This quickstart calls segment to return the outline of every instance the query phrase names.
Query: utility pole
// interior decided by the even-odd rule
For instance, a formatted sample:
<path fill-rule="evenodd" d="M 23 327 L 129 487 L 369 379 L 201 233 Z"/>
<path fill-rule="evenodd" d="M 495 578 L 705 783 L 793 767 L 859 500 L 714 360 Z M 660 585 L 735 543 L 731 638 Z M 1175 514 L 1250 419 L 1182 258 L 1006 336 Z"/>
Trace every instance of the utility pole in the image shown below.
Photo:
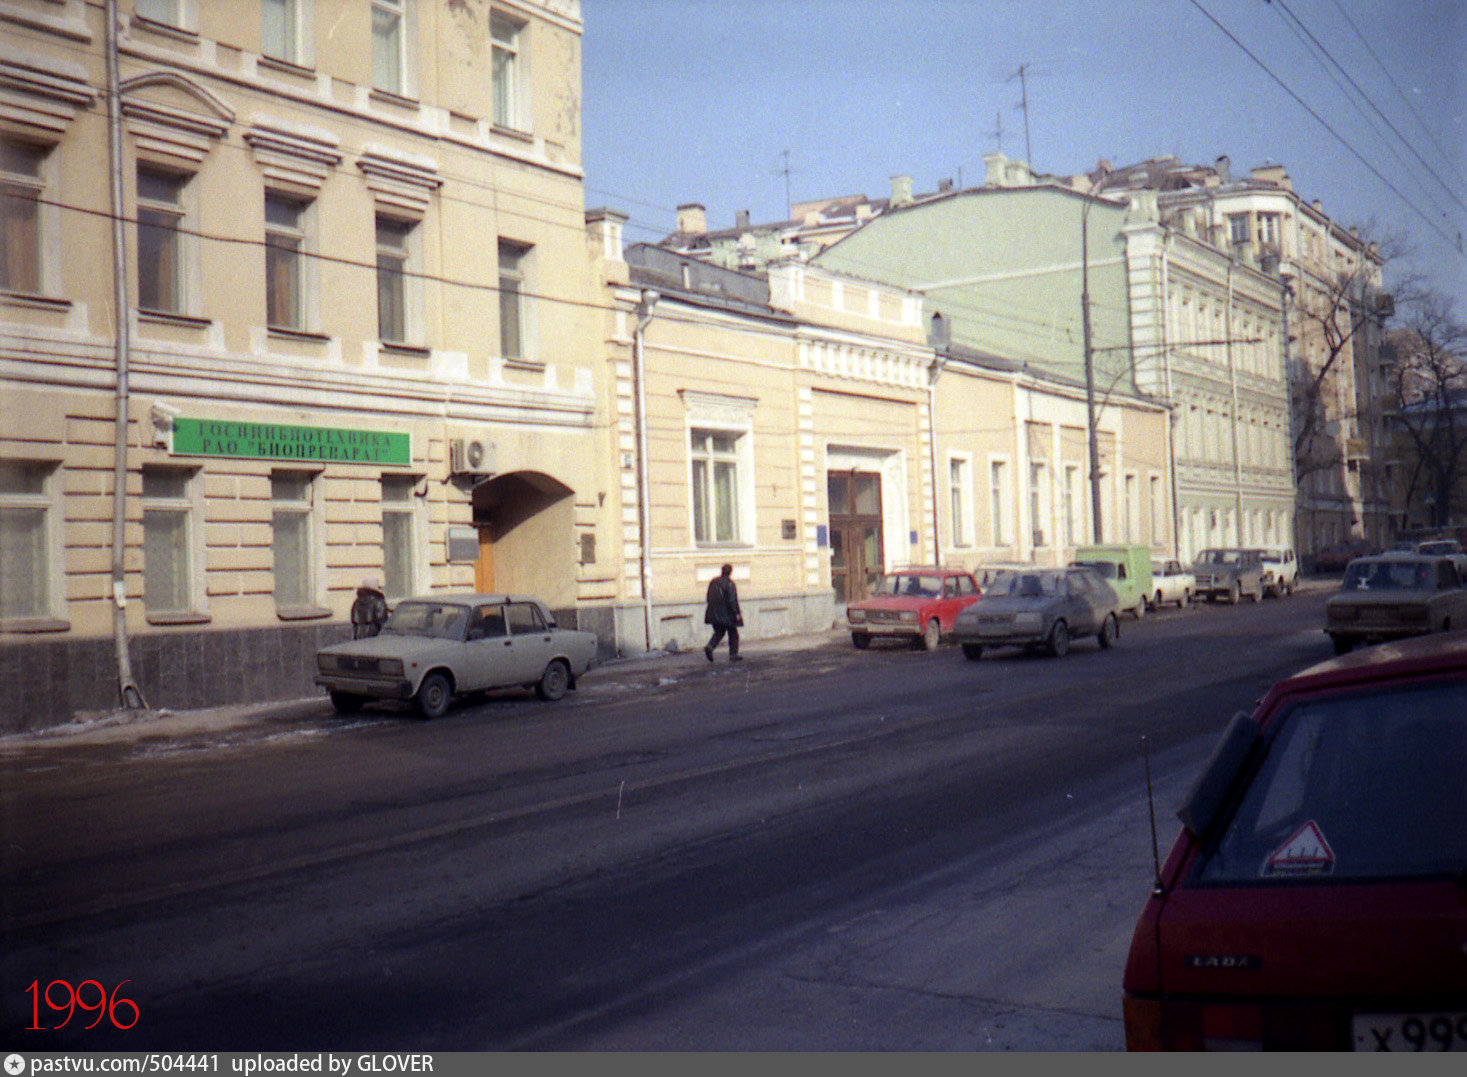
<path fill-rule="evenodd" d="M 1025 145 L 1025 161 L 1032 170 L 1033 164 L 1032 148 L 1030 144 L 1028 107 L 1027 102 L 1026 64 L 1021 64 L 1018 70 L 1021 86 L 1021 97 L 1020 106 L 1024 119 Z"/>
<path fill-rule="evenodd" d="M 790 150 L 784 149 L 781 154 L 784 166 L 775 173 L 784 177 L 787 211 L 786 215 L 787 219 L 792 216 L 792 203 L 790 178 L 794 171 L 790 164 Z"/>

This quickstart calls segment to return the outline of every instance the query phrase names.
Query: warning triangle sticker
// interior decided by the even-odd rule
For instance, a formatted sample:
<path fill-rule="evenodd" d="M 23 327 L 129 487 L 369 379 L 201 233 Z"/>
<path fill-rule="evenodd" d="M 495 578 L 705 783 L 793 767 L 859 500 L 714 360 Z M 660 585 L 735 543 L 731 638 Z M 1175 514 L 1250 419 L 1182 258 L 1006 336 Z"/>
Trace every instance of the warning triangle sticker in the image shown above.
<path fill-rule="evenodd" d="M 1335 861 L 1335 855 L 1315 821 L 1311 820 L 1301 826 L 1270 855 L 1264 865 L 1263 875 L 1323 874 L 1332 871 Z"/>

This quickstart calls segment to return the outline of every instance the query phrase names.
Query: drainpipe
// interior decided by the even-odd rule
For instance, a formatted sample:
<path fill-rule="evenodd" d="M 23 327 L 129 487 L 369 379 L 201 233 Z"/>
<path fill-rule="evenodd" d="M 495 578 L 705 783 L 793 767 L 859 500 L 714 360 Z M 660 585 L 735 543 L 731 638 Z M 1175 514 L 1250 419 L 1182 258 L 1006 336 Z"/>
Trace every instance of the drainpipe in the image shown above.
<path fill-rule="evenodd" d="M 112 222 L 116 356 L 111 569 L 112 615 L 119 699 L 123 709 L 142 709 L 147 705 L 133 678 L 129 653 L 126 617 L 125 544 L 129 395 L 128 375 L 130 311 L 127 298 L 127 281 L 123 216 L 122 166 L 116 0 L 107 0 L 105 9 L 108 94 L 108 132 Z"/>
<path fill-rule="evenodd" d="M 1175 232 L 1167 227 L 1163 244 L 1162 269 L 1162 289 L 1161 312 L 1165 394 L 1168 408 L 1168 433 L 1169 477 L 1174 555 L 1181 561 L 1184 557 L 1181 546 L 1180 503 L 1175 450 L 1177 415 L 1177 406 L 1175 401 L 1170 336 L 1170 256 L 1175 238 Z"/>
<path fill-rule="evenodd" d="M 1241 463 L 1239 443 L 1239 402 L 1237 377 L 1233 353 L 1233 316 L 1236 260 L 1230 258 L 1228 269 L 1225 332 L 1226 336 L 1225 351 L 1230 383 L 1232 448 L 1235 491 L 1235 535 L 1238 547 L 1245 545 L 1243 531 L 1243 509 Z"/>
<path fill-rule="evenodd" d="M 640 553 L 640 575 L 644 606 L 644 626 L 647 652 L 653 650 L 653 629 L 652 578 L 649 547 L 650 533 L 650 488 L 648 471 L 649 463 L 644 362 L 644 330 L 651 321 L 653 308 L 660 299 L 660 293 L 651 289 L 644 289 L 636 309 L 638 319 L 634 334 L 634 383 L 637 423 L 638 520 Z"/>
<path fill-rule="evenodd" d="M 929 450 L 933 499 L 933 545 L 935 564 L 940 568 L 943 563 L 941 548 L 940 519 L 941 487 L 939 483 L 938 452 L 937 448 L 936 383 L 945 368 L 947 357 L 941 350 L 934 351 L 933 359 L 928 369 Z"/>

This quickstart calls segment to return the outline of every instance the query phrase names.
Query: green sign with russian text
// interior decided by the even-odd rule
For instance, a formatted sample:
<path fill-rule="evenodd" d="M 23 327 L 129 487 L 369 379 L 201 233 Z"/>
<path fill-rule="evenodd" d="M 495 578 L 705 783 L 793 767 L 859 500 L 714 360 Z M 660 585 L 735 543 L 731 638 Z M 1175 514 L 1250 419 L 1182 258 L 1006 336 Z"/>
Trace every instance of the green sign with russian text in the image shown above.
<path fill-rule="evenodd" d="M 406 433 L 354 430 L 232 420 L 174 418 L 172 453 L 184 455 L 249 458 L 321 463 L 355 463 L 385 465 L 407 465 L 411 463 L 410 435 Z"/>

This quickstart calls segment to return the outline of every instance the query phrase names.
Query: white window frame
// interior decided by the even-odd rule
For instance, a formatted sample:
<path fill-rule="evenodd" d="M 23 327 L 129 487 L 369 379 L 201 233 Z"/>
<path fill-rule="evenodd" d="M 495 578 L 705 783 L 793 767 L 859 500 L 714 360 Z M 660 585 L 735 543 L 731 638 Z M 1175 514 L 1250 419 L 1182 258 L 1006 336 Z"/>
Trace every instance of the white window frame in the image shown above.
<path fill-rule="evenodd" d="M 278 612 L 320 607 L 321 556 L 320 551 L 321 519 L 320 473 L 288 469 L 275 469 L 269 476 L 271 487 L 272 566 L 273 592 Z M 275 528 L 275 515 L 285 512 L 296 514 L 302 518 L 301 560 L 304 576 L 299 601 L 282 601 L 280 582 L 280 564 L 281 550 Z M 277 497 L 276 479 L 304 480 L 306 495 L 304 499 Z"/>
<path fill-rule="evenodd" d="M 372 84 L 375 90 L 401 97 L 413 97 L 417 90 L 414 59 L 416 44 L 415 0 L 370 0 L 370 26 L 372 57 Z M 395 32 L 389 40 L 378 35 L 379 19 L 389 20 L 395 24 Z M 387 52 L 390 47 L 392 55 Z"/>
<path fill-rule="evenodd" d="M 63 567 L 57 552 L 62 549 L 58 532 L 61 516 L 59 501 L 61 468 L 55 462 L 4 458 L 0 463 L 0 517 L 9 512 L 32 514 L 40 512 L 39 552 L 40 570 L 28 578 L 35 581 L 35 597 L 39 600 L 34 608 L 15 609 L 5 600 L 4 591 L 0 590 L 0 625 L 10 626 L 57 619 Z M 6 473 L 12 469 L 39 476 L 37 489 L 13 489 Z M 4 565 L 0 563 L 0 574 L 4 572 Z M 5 585 L 0 575 L 0 588 Z"/>
<path fill-rule="evenodd" d="M 1080 545 L 1079 536 L 1084 533 L 1078 526 L 1077 508 L 1080 502 L 1079 491 L 1080 466 L 1075 464 L 1064 464 L 1062 471 L 1061 494 L 1064 531 L 1064 545 L 1071 548 Z"/>
<path fill-rule="evenodd" d="M 498 242 L 498 281 L 500 352 L 503 359 L 513 363 L 537 363 L 537 337 L 527 292 L 531 291 L 535 265 L 535 247 L 503 237 Z M 515 320 L 515 339 L 511 338 L 508 316 L 512 313 Z M 514 264 L 508 264 L 506 259 L 512 259 Z"/>
<path fill-rule="evenodd" d="M 313 0 L 261 0 L 261 55 L 267 59 L 300 67 L 314 66 L 314 43 L 310 17 Z M 270 42 L 271 11 L 279 12 L 280 42 Z"/>
<path fill-rule="evenodd" d="M 382 522 L 382 576 L 385 596 L 392 601 L 418 593 L 425 575 L 423 559 L 426 548 L 422 500 L 414 494 L 423 476 L 383 472 L 380 479 Z M 407 548 L 397 560 L 402 566 L 402 579 L 394 578 L 390 548 L 389 516 L 398 521 Z M 389 490 L 405 491 L 405 497 L 390 496 Z"/>
<path fill-rule="evenodd" d="M 1252 227 L 1248 213 L 1234 213 L 1226 215 L 1230 245 L 1234 247 L 1250 241 Z"/>
<path fill-rule="evenodd" d="M 423 325 L 421 271 L 422 221 L 378 212 L 374 218 L 377 258 L 378 334 L 382 343 L 413 346 L 421 342 Z M 397 259 L 398 265 L 390 271 L 397 277 L 396 299 L 402 325 L 395 327 L 385 325 L 383 319 L 384 258 Z M 384 244 L 382 237 L 384 223 L 391 229 L 402 229 L 402 241 L 400 245 Z M 397 335 L 391 335 L 383 329 L 397 329 Z"/>
<path fill-rule="evenodd" d="M 143 490 L 140 502 L 143 519 L 144 543 L 144 588 L 143 601 L 146 615 L 151 619 L 161 616 L 199 614 L 205 605 L 198 538 L 200 531 L 197 522 L 202 512 L 197 468 L 143 467 Z M 148 582 L 153 567 L 148 562 L 148 516 L 157 513 L 183 516 L 183 535 L 179 569 L 182 574 L 183 604 L 174 606 L 156 605 L 149 593 Z M 164 473 L 182 480 L 183 487 L 181 495 L 149 493 L 148 476 L 155 473 Z"/>
<path fill-rule="evenodd" d="M 197 263 L 197 247 L 191 226 L 194 215 L 194 175 L 147 161 L 138 161 L 135 173 L 137 188 L 137 223 L 135 229 L 137 302 L 140 310 L 167 314 L 186 315 L 191 311 L 193 298 L 197 290 L 195 271 Z M 144 303 L 144 279 L 162 284 L 162 274 L 150 271 L 145 275 L 144 255 L 145 249 L 144 228 L 168 232 L 171 237 L 172 254 L 176 261 L 167 284 L 174 294 L 170 297 L 150 296 L 167 302 Z M 177 184 L 177 201 L 159 199 L 142 193 L 144 173 Z M 154 220 L 144 220 L 149 214 Z"/>
<path fill-rule="evenodd" d="M 1151 521 L 1151 542 L 1153 546 L 1160 546 L 1166 543 L 1162 528 L 1166 518 L 1164 492 L 1161 476 L 1153 473 L 1148 475 Z"/>
<path fill-rule="evenodd" d="M 269 327 L 305 332 L 314 324 L 316 286 L 315 277 L 315 260 L 309 256 L 313 253 L 315 200 L 295 194 L 266 189 L 264 203 L 266 322 Z M 271 308 L 276 284 L 275 275 L 277 264 L 272 255 L 277 251 L 288 251 L 292 279 L 292 308 L 289 319 L 273 318 Z M 271 204 L 294 206 L 298 214 L 295 222 L 272 221 Z"/>
<path fill-rule="evenodd" d="M 1047 548 L 1054 545 L 1051 529 L 1047 526 L 1049 514 L 1048 465 L 1044 460 L 1031 460 L 1029 468 L 1029 517 L 1031 545 L 1034 549 Z"/>
<path fill-rule="evenodd" d="M 527 84 L 526 23 L 503 12 L 493 11 L 490 18 L 491 32 L 491 76 L 493 99 L 491 103 L 492 122 L 495 126 L 518 131 L 529 130 L 529 125 L 525 91 Z"/>
<path fill-rule="evenodd" d="M 0 228 L 5 229 L 0 266 L 0 290 L 26 294 L 46 294 L 49 282 L 47 253 L 53 248 L 48 241 L 51 234 L 48 208 L 45 204 L 45 192 L 51 147 L 27 140 L 0 137 L 0 198 Z M 21 247 L 28 253 L 29 272 L 12 276 L 12 261 Z M 35 169 L 20 171 L 6 166 L 12 162 L 12 153 L 16 164 L 33 155 Z M 31 235 L 12 235 L 12 221 L 26 219 Z M 29 203 L 29 211 L 12 216 L 11 209 L 24 210 Z"/>
<path fill-rule="evenodd" d="M 1122 489 L 1124 520 L 1123 522 L 1124 538 L 1127 543 L 1137 542 L 1140 532 L 1139 514 L 1140 510 L 1139 493 L 1139 477 L 1135 471 L 1126 471 L 1122 478 Z"/>
<path fill-rule="evenodd" d="M 198 25 L 197 0 L 136 0 L 134 11 L 135 16 L 154 24 L 192 33 L 197 31 Z"/>
<path fill-rule="evenodd" d="M 950 532 L 950 545 L 955 548 L 970 548 L 975 545 L 976 535 L 974 520 L 972 469 L 972 454 L 949 453 L 948 458 L 949 502 L 951 515 Z"/>
<path fill-rule="evenodd" d="M 747 532 L 743 520 L 746 499 L 743 491 L 742 473 L 748 454 L 749 432 L 700 424 L 689 428 L 688 435 L 691 530 L 694 544 L 699 547 L 745 545 Z M 728 488 L 733 500 L 726 518 L 719 512 L 716 493 L 719 467 L 732 468 L 731 481 Z M 732 447 L 720 450 L 717 445 L 704 449 L 699 442 L 716 440 L 732 440 Z M 727 522 L 728 535 L 719 535 L 720 524 Z"/>
<path fill-rule="evenodd" d="M 990 535 L 993 547 L 1002 548 L 1009 545 L 1006 523 L 1011 511 L 1012 493 L 1008 471 L 1010 461 L 1005 457 L 989 457 L 989 487 Z"/>

